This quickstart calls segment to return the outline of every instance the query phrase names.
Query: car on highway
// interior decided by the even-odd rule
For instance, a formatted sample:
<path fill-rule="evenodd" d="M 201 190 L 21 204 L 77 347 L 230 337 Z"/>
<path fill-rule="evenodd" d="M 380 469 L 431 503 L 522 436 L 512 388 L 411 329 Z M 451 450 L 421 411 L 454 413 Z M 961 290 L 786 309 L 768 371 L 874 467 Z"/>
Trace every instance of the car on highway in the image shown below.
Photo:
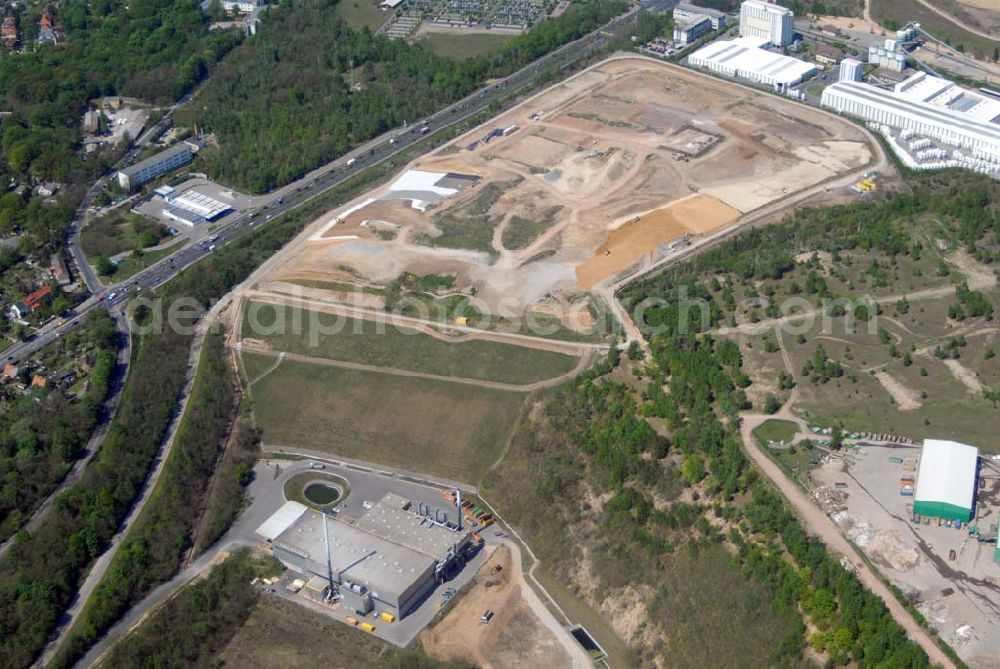
<path fill-rule="evenodd" d="M 325 469 L 325 464 L 317 462 L 311 462 L 309 466 L 310 466 L 311 469 L 317 470 L 321 470 Z"/>

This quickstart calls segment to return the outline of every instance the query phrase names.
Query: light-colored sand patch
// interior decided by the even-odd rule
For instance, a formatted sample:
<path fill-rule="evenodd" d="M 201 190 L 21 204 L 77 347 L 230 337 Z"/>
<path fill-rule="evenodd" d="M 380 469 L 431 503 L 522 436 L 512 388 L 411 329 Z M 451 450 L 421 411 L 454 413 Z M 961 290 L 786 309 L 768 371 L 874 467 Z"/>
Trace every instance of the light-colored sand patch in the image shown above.
<path fill-rule="evenodd" d="M 996 0 L 955 0 L 961 5 L 986 10 L 990 10 L 996 12 L 1000 12 L 1000 3 Z"/>
<path fill-rule="evenodd" d="M 942 361 L 956 379 L 960 382 L 973 394 L 982 394 L 985 388 L 975 373 L 963 365 L 959 360 L 951 359 L 946 359 Z"/>
<path fill-rule="evenodd" d="M 610 231 L 606 241 L 598 247 L 596 254 L 576 268 L 577 281 L 582 289 L 588 290 L 605 278 L 612 276 L 639 261 L 644 254 L 654 251 L 661 244 L 669 242 L 687 234 L 702 234 L 735 221 L 741 213 L 719 201 L 700 194 L 693 194 L 654 211 L 631 220 Z"/>
<path fill-rule="evenodd" d="M 874 376 L 894 400 L 900 411 L 910 411 L 920 408 L 921 402 L 918 393 L 902 384 L 898 379 L 883 371 L 879 371 Z"/>
<path fill-rule="evenodd" d="M 825 141 L 820 145 L 812 145 L 795 148 L 794 154 L 806 161 L 817 163 L 838 172 L 854 169 L 868 162 L 871 157 L 871 151 L 864 143 L 847 141 Z"/>
<path fill-rule="evenodd" d="M 766 174 L 762 174 L 754 180 L 742 180 L 732 183 L 720 184 L 703 188 L 701 192 L 724 202 L 742 212 L 746 212 L 763 206 L 786 195 L 794 190 L 800 190 L 825 180 L 835 175 L 834 171 L 822 165 L 812 162 L 803 162 L 796 165 Z"/>

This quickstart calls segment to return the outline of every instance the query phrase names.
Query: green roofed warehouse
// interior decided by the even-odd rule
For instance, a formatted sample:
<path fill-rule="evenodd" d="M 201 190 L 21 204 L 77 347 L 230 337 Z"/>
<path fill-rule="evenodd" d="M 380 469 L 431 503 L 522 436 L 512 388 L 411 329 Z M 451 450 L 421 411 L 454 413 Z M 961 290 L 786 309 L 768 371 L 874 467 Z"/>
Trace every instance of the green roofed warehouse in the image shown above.
<path fill-rule="evenodd" d="M 923 444 L 914 497 L 914 512 L 919 515 L 968 522 L 973 516 L 979 449 L 953 441 L 928 439 Z"/>

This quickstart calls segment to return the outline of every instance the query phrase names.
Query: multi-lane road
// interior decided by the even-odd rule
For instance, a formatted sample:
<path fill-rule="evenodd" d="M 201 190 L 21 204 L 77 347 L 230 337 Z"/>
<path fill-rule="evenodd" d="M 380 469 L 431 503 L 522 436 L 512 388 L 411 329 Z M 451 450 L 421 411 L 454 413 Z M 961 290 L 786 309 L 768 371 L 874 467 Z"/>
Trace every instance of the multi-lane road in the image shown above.
<path fill-rule="evenodd" d="M 193 242 L 119 284 L 102 287 L 79 247 L 79 235 L 83 212 L 89 207 L 100 186 L 96 184 L 89 190 L 74 221 L 71 246 L 78 269 L 92 295 L 77 307 L 71 318 L 51 322 L 36 333 L 30 340 L 16 344 L 4 352 L 5 361 L 17 363 L 70 330 L 77 328 L 83 315 L 94 308 L 122 309 L 130 294 L 150 290 L 168 281 L 184 269 L 230 241 L 235 237 L 315 198 L 363 171 L 389 159 L 436 132 L 456 125 L 533 86 L 540 78 L 566 69 L 606 43 L 608 34 L 630 22 L 640 8 L 636 7 L 600 28 L 545 55 L 501 81 L 496 81 L 426 118 L 384 134 L 299 179 L 260 198 L 255 208 L 229 216 L 221 221 L 209 241 Z M 167 124 L 175 105 L 160 123 Z M 155 137 L 152 128 L 143 138 Z M 123 160 L 134 154 L 135 148 Z"/>

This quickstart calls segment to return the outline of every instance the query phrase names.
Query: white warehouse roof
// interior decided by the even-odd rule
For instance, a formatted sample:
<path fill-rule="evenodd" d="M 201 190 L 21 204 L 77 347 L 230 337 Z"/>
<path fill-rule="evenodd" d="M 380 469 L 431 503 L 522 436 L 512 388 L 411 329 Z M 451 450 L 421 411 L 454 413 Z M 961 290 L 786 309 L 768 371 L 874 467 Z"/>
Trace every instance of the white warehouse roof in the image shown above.
<path fill-rule="evenodd" d="M 926 439 L 923 444 L 914 499 L 916 505 L 922 502 L 945 504 L 971 510 L 973 506 L 978 455 L 978 448 L 947 440 Z"/>
<path fill-rule="evenodd" d="M 232 207 L 211 197 L 193 190 L 187 190 L 178 195 L 170 195 L 167 199 L 171 206 L 190 212 L 210 221 Z"/>
<path fill-rule="evenodd" d="M 288 501 L 282 506 L 276 512 L 257 528 L 256 533 L 268 541 L 272 541 L 280 535 L 294 523 L 307 511 L 307 507 L 300 503 L 295 501 Z"/>
<path fill-rule="evenodd" d="M 770 41 L 764 38 L 747 36 L 731 40 L 717 40 L 706 45 L 689 56 L 688 63 L 732 76 L 740 76 L 770 85 L 790 86 L 799 83 L 806 74 L 815 70 L 815 65 L 783 54 L 776 51 L 770 51 L 763 48 Z"/>
<path fill-rule="evenodd" d="M 944 106 L 933 104 L 858 82 L 837 82 L 824 89 L 821 103 L 838 111 L 897 128 L 909 128 L 920 134 L 930 136 L 958 146 L 1000 153 L 1000 125 L 980 120 L 966 113 Z"/>

